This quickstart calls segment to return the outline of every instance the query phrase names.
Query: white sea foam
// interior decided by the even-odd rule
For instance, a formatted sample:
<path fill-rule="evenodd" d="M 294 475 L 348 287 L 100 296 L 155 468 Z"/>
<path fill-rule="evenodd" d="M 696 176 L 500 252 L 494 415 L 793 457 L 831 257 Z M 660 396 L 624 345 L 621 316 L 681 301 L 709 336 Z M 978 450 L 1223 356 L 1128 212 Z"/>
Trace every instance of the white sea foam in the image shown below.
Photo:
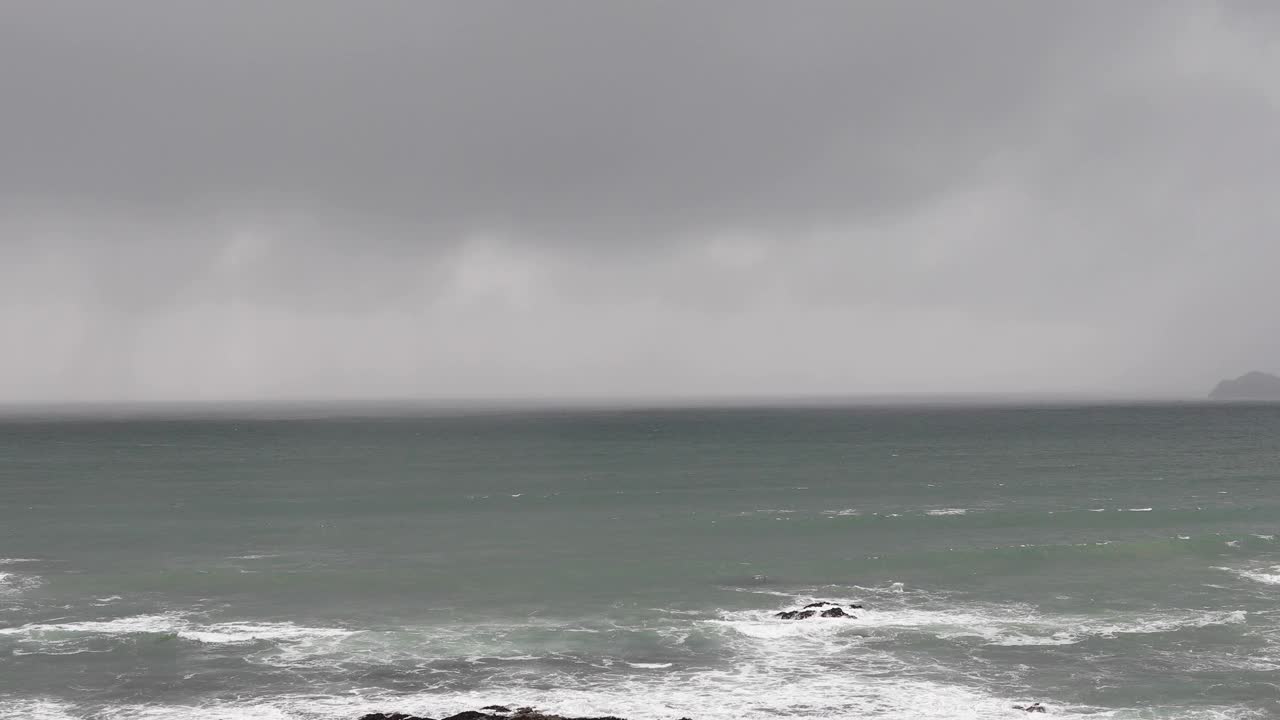
<path fill-rule="evenodd" d="M 95 720 L 296 720 L 303 717 L 339 720 L 340 716 L 331 710 L 319 716 L 308 711 L 305 702 L 300 698 L 292 702 L 286 700 L 275 702 L 214 703 L 197 705 L 124 705 L 102 710 L 94 714 Z M 340 720 L 349 720 L 354 715 L 348 715 Z M 313 698 L 311 704 L 317 704 Z"/>
<path fill-rule="evenodd" d="M 38 586 L 41 584 L 41 579 L 35 576 L 23 575 L 16 573 L 0 571 L 0 596 L 8 596 L 15 595 Z"/>
<path fill-rule="evenodd" d="M 1220 567 L 1214 568 L 1232 573 L 1240 577 L 1266 584 L 1275 585 L 1280 585 L 1280 565 L 1275 565 L 1264 570 L 1252 569 L 1240 569 L 1224 567 Z"/>
<path fill-rule="evenodd" d="M 1009 706 L 1026 699 L 1010 699 L 954 686 L 918 681 L 896 684 L 872 681 L 859 684 L 863 694 L 844 704 L 820 698 L 796 698 L 800 693 L 810 691 L 809 685 L 778 697 L 774 702 L 751 702 L 742 691 L 734 695 L 704 692 L 700 686 L 689 686 L 667 697 L 655 693 L 673 693 L 671 689 L 649 689 L 636 683 L 611 691 L 593 688 L 550 690 L 513 687 L 506 691 L 485 690 L 465 693 L 425 693 L 414 695 L 384 695 L 366 692 L 343 696 L 285 695 L 266 700 L 210 703 L 199 705 L 123 705 L 94 712 L 95 720 L 341 720 L 348 720 L 370 712 L 395 711 L 435 717 L 519 698 L 519 703 L 569 715 L 595 716 L 611 714 L 642 720 L 686 715 L 711 720 L 740 718 L 776 720 L 778 716 L 792 715 L 819 718 L 875 717 L 887 720 L 925 716 L 935 720 L 1007 720 L 1015 714 Z M 1151 707 L 1129 710 L 1102 710 L 1090 707 L 1066 707 L 1049 703 L 1050 713 L 1106 720 L 1262 720 L 1268 717 L 1266 710 L 1245 706 Z M 70 720 L 80 717 L 51 703 L 55 715 L 14 715 L 35 720 Z M 787 699 L 799 700 L 791 705 L 784 704 Z M 843 696 L 854 694 L 847 688 Z"/>
<path fill-rule="evenodd" d="M 823 638 L 825 643 L 835 637 L 844 643 L 889 640 L 902 633 L 921 633 L 948 640 L 974 639 L 988 645 L 1021 646 L 1077 644 L 1091 638 L 1114 639 L 1124 635 L 1155 634 L 1210 626 L 1246 623 L 1247 615 L 1242 611 L 1170 611 L 1102 617 L 1044 614 L 1030 606 L 977 604 L 968 606 L 932 603 L 910 604 L 884 597 L 881 604 L 851 611 L 857 619 L 815 617 L 799 621 L 774 618 L 776 610 L 729 612 L 721 622 L 743 636 L 763 640 L 777 640 L 785 638 Z M 794 596 L 789 608 L 799 606 L 815 600 L 807 596 Z"/>
<path fill-rule="evenodd" d="M 43 699 L 18 699 L 10 700 L 0 699 L 0 718 L 7 718 L 27 720 L 76 720 L 83 716 L 73 713 L 74 707 L 67 703 Z"/>
<path fill-rule="evenodd" d="M 249 643 L 267 640 L 272 641 L 296 641 L 320 638 L 340 638 L 352 635 L 353 631 L 336 628 L 321 628 L 300 626 L 286 622 L 268 623 L 231 622 L 204 626 L 197 626 L 177 631 L 179 637 L 209 644 L 232 643 Z"/>
<path fill-rule="evenodd" d="M 1144 508 L 1128 508 L 1127 511 L 1130 512 L 1150 512 L 1154 509 L 1151 507 L 1146 507 Z"/>
<path fill-rule="evenodd" d="M 147 633 L 168 633 L 173 632 L 179 621 L 175 615 L 162 614 L 124 617 L 107 620 L 64 623 L 32 624 L 0 629 L 0 634 L 19 636 L 23 638 L 34 639 L 71 634 L 104 634 L 109 635 Z"/>
<path fill-rule="evenodd" d="M 1121 618 L 1108 626 L 1095 618 L 1043 614 L 1028 605 L 945 604 L 942 598 L 895 594 L 883 587 L 857 590 L 873 608 L 855 611 L 858 620 L 820 619 L 782 622 L 765 610 L 725 612 L 719 620 L 691 621 L 692 626 L 717 632 L 733 651 L 734 663 L 723 668 L 700 668 L 695 672 L 672 670 L 673 662 L 628 662 L 578 656 L 575 660 L 600 670 L 598 675 L 552 677 L 543 672 L 531 673 L 520 663 L 569 659 L 569 654 L 548 656 L 503 650 L 521 646 L 509 639 L 524 629 L 560 632 L 575 628 L 535 621 L 528 628 L 499 625 L 456 626 L 421 630 L 421 643 L 406 631 L 347 633 L 330 628 L 305 628 L 284 623 L 203 623 L 174 613 L 61 625 L 81 630 L 117 632 L 127 628 L 173 628 L 178 635 L 206 632 L 227 643 L 275 634 L 281 647 L 252 656 L 255 662 L 346 664 L 363 651 L 381 665 L 396 664 L 408 654 L 419 664 L 441 647 L 460 648 L 465 641 L 495 644 L 470 657 L 495 672 L 476 689 L 456 692 L 444 680 L 433 689 L 428 681 L 418 695 L 403 695 L 371 689 L 342 696 L 284 695 L 200 705 L 131 705 L 108 708 L 94 714 L 102 720 L 298 720 L 348 720 L 373 711 L 398 711 L 438 717 L 495 703 L 529 705 L 567 715 L 590 716 L 614 715 L 641 720 L 687 716 L 705 720 L 763 720 L 786 716 L 822 718 L 869 717 L 885 718 L 928 717 L 934 720 L 984 720 L 1009 717 L 1011 704 L 1042 699 L 1054 713 L 1097 712 L 1096 717 L 1118 720 L 1146 717 L 1135 712 L 1066 707 L 1051 697 L 1027 697 L 1008 684 L 983 686 L 978 678 L 937 666 L 920 667 L 894 654 L 893 634 L 915 632 L 1008 645 L 1066 644 L 1080 637 L 1159 631 L 1203 624 L 1243 622 L 1244 614 L 1175 612 Z M 1172 709 L 1152 717 L 1209 718 Z M 67 720 L 69 713 L 27 716 L 48 720 Z M 815 599 L 804 595 L 791 595 L 787 607 Z M 514 664 L 510 669 L 492 664 L 498 660 Z M 613 632 L 638 629 L 618 625 Z"/>
<path fill-rule="evenodd" d="M 963 508 L 946 508 L 942 509 L 927 510 L 925 514 L 932 516 L 950 516 L 967 514 L 968 510 Z"/>
<path fill-rule="evenodd" d="M 0 558 L 0 565 L 5 565 L 23 563 L 40 562 L 40 560 L 35 558 Z"/>
<path fill-rule="evenodd" d="M 94 715 L 101 720 L 267 720 L 347 720 L 374 711 L 397 711 L 433 717 L 443 716 L 492 704 L 518 702 L 569 716 L 614 715 L 637 719 L 690 716 L 704 720 L 771 719 L 789 715 L 829 718 L 870 716 L 897 717 L 923 715 L 940 720 L 967 720 L 1006 719 L 1013 700 L 957 686 L 922 680 L 889 681 L 878 679 L 855 681 L 833 673 L 786 681 L 760 668 L 744 668 L 740 671 L 701 674 L 692 679 L 650 674 L 647 680 L 627 679 L 594 686 L 551 689 L 518 685 L 473 691 L 406 695 L 355 694 L 348 696 L 317 697 L 313 695 L 282 696 L 263 701 L 213 703 L 196 706 L 154 705 L 127 705 L 108 709 Z M 62 720 L 70 715 L 50 716 L 47 720 Z"/>
<path fill-rule="evenodd" d="M 66 623 L 38 623 L 0 629 L 0 635 L 14 636 L 27 642 L 62 643 L 80 636 L 105 635 L 109 636 L 147 634 L 172 635 L 182 639 L 209 644 L 229 644 L 252 643 L 261 641 L 294 642 L 319 638 L 338 638 L 351 635 L 353 631 L 335 628 L 306 627 L 287 622 L 261 623 L 243 622 L 201 623 L 177 613 L 166 613 L 123 617 L 104 620 L 82 621 Z"/>

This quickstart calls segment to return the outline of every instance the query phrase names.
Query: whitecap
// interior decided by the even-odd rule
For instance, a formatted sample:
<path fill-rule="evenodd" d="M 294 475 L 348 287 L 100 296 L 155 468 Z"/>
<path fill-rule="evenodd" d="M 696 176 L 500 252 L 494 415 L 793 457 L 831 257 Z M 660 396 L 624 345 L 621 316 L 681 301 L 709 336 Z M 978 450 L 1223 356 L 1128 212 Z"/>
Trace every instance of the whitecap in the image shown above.
<path fill-rule="evenodd" d="M 1144 508 L 1128 508 L 1127 511 L 1132 512 L 1150 512 L 1154 509 L 1151 507 L 1146 507 Z"/>
<path fill-rule="evenodd" d="M 974 639 L 988 645 L 1011 646 L 1044 646 L 1076 644 L 1091 637 L 1109 639 L 1129 634 L 1152 634 L 1217 625 L 1239 624 L 1247 621 L 1244 611 L 1171 611 L 1150 615 L 1131 615 L 1105 619 L 1089 616 L 1065 615 L 1045 615 L 1028 606 L 975 605 L 967 607 L 927 605 L 911 607 L 885 598 L 886 606 L 854 610 L 855 619 L 810 619 L 802 621 L 790 621 L 773 618 L 773 611 L 749 611 L 729 614 L 725 624 L 739 634 L 760 641 L 804 639 L 846 643 L 888 639 L 902 632 L 921 633 L 947 640 Z"/>
<path fill-rule="evenodd" d="M 336 628 L 321 628 L 300 626 L 287 622 L 263 623 L 241 622 L 230 622 L 178 630 L 177 635 L 182 638 L 209 644 L 229 644 L 250 643 L 267 640 L 274 641 L 294 641 L 321 638 L 338 638 L 352 635 L 353 631 Z"/>
<path fill-rule="evenodd" d="M 24 575 L 8 572 L 0 572 L 0 595 L 15 595 L 38 586 L 41 584 L 41 578 L 34 576 Z"/>
<path fill-rule="evenodd" d="M 67 703 L 44 699 L 16 699 L 14 700 L 0 700 L 0 717 L 21 718 L 25 720 L 76 720 L 82 716 L 74 713 L 74 706 Z"/>
<path fill-rule="evenodd" d="M 760 669 L 746 668 L 738 672 L 708 671 L 690 679 L 667 673 L 634 674 L 626 679 L 571 687 L 545 687 L 514 679 L 502 688 L 487 687 L 468 691 L 433 691 L 408 694 L 372 691 L 318 697 L 312 692 L 248 700 L 218 701 L 196 705 L 146 704 L 118 705 L 94 713 L 100 720 L 291 720 L 300 716 L 320 720 L 349 720 L 367 713 L 393 711 L 431 717 L 448 715 L 518 698 L 521 703 L 566 716 L 595 717 L 612 715 L 632 718 L 689 716 L 707 720 L 776 720 L 777 716 L 850 717 L 870 716 L 905 717 L 921 713 L 939 720 L 969 720 L 1008 717 L 1009 706 L 1019 700 L 961 686 L 914 679 L 851 682 L 837 673 L 813 673 L 794 678 L 780 678 Z M 70 720 L 70 713 L 36 717 L 40 720 Z"/>
<path fill-rule="evenodd" d="M 321 638 L 340 638 L 354 633 L 346 629 L 306 627 L 287 622 L 232 622 L 205 624 L 197 623 L 177 613 L 164 613 L 97 620 L 62 623 L 37 623 L 0 629 L 0 635 L 12 635 L 27 641 L 41 642 L 62 641 L 81 635 L 122 635 L 151 634 L 170 635 L 191 641 L 209 644 L 235 644 L 265 641 L 297 641 Z"/>
<path fill-rule="evenodd" d="M 755 670 L 735 674 L 707 673 L 690 683 L 663 673 L 604 685 L 546 688 L 518 682 L 499 689 L 488 687 L 467 691 L 427 691 L 411 694 L 359 690 L 347 695 L 283 694 L 266 698 L 214 701 L 197 705 L 143 704 L 108 706 L 93 714 L 99 720 L 295 720 L 303 717 L 318 720 L 348 720 L 368 713 L 397 711 L 422 716 L 445 716 L 519 698 L 521 703 L 566 716 L 676 717 L 687 716 L 708 720 L 776 720 L 778 716 L 907 718 L 924 716 L 936 720 L 1009 720 L 1011 705 L 1028 703 L 1026 697 L 999 694 L 999 687 L 986 690 L 922 679 L 848 681 L 835 672 L 790 685 Z M 1262 716 L 1252 708 L 1235 705 L 1196 706 L 1196 708 L 1157 706 L 1143 709 L 1139 716 L 1199 720 L 1237 720 Z M 1098 713 L 1098 708 L 1065 704 L 1045 701 L 1050 713 L 1115 718 L 1139 717 L 1126 711 Z M 71 706 L 63 706 L 53 714 L 14 714 L 31 720 L 74 720 Z"/>
<path fill-rule="evenodd" d="M 1275 565 L 1265 570 L 1237 569 L 1225 567 L 1217 567 L 1213 569 L 1222 570 L 1253 581 L 1271 585 L 1280 585 L 1280 565 Z"/>
<path fill-rule="evenodd" d="M 124 617 L 107 620 L 84 621 L 65 623 L 37 623 L 0 629 L 0 634 L 20 636 L 29 639 L 35 639 L 64 636 L 70 634 L 103 634 L 107 635 L 149 633 L 169 633 L 174 631 L 178 624 L 177 616 L 170 614 L 159 614 Z"/>
<path fill-rule="evenodd" d="M 968 510 L 963 508 L 946 508 L 942 509 L 927 510 L 925 514 L 932 516 L 950 516 L 967 514 Z"/>
<path fill-rule="evenodd" d="M 628 673 L 620 660 L 581 658 L 595 667 L 615 666 L 614 670 L 595 677 L 574 677 L 572 682 L 547 682 L 546 676 L 529 672 L 527 667 L 496 668 L 492 681 L 464 692 L 430 687 L 410 695 L 367 687 L 351 694 L 318 696 L 312 691 L 192 705 L 121 705 L 96 715 L 104 720 L 281 720 L 305 716 L 317 720 L 345 720 L 381 710 L 439 717 L 492 704 L 517 703 L 569 716 L 695 717 L 701 720 L 773 720 L 780 716 L 824 718 L 857 717 L 927 717 L 939 720 L 991 720 L 1008 717 L 1010 704 L 1026 702 L 1029 689 L 1006 684 L 975 687 L 963 678 L 952 682 L 923 676 L 874 636 L 899 631 L 963 630 L 965 625 L 989 628 L 996 644 L 1062 644 L 1072 640 L 1065 629 L 1082 622 L 1091 631 L 1106 629 L 1088 625 L 1096 619 L 1041 614 L 1026 606 L 942 605 L 934 598 L 930 607 L 903 607 L 910 597 L 888 595 L 883 587 L 865 589 L 883 600 L 887 607 L 858 612 L 867 620 L 786 622 L 772 619 L 766 610 L 725 612 L 723 620 L 698 623 L 704 630 L 717 633 L 733 648 L 737 661 L 730 668 L 700 668 L 695 672 L 661 672 L 674 663 L 624 663 L 637 671 Z M 465 638 L 509 636 L 510 626 L 457 626 L 446 629 L 445 645 L 453 645 Z M 388 662 L 383 640 L 366 633 L 353 643 L 367 643 L 367 650 L 382 663 Z M 1072 714 L 1082 710 L 1038 695 L 1056 713 Z M 857 672 L 832 672 L 833 667 L 848 668 L 849 649 L 857 649 Z M 765 626 L 790 629 L 793 634 L 782 636 L 750 632 Z M 303 661 L 301 657 L 257 655 L 255 662 Z M 1154 615 L 1124 621 L 1122 630 L 1163 616 Z M 530 656 L 497 651 L 485 657 L 516 660 Z M 1177 622 L 1193 621 L 1193 613 L 1170 613 Z M 414 647 L 415 657 L 425 657 L 429 651 Z M 338 662 L 336 654 L 318 662 Z M 805 596 L 791 595 L 788 600 L 801 601 Z"/>

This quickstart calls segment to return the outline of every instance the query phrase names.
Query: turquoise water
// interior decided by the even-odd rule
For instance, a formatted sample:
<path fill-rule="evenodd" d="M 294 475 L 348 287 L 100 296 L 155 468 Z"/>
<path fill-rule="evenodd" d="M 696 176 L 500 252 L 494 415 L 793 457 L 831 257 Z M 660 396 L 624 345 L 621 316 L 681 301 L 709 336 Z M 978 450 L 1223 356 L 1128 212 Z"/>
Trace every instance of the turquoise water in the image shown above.
<path fill-rule="evenodd" d="M 655 410 L 493 413 L 419 418 L 0 420 L 0 711 L 0 716 L 47 718 L 354 718 L 373 709 L 447 714 L 495 702 L 636 718 L 894 717 L 1007 718 L 1015 702 L 1043 701 L 1056 714 L 1108 718 L 1280 718 L 1280 406 L 1174 406 Z M 863 603 L 857 620 L 781 621 L 771 613 L 816 599 Z"/>

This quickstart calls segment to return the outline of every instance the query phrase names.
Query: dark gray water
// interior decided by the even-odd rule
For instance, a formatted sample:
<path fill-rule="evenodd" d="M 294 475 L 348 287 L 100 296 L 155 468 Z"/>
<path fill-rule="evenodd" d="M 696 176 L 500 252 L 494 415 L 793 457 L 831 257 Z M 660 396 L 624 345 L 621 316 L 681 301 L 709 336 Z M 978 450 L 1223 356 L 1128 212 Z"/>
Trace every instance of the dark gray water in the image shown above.
<path fill-rule="evenodd" d="M 1280 718 L 1280 406 L 1189 406 L 1140 407 L 709 410 L 491 414 L 427 419 L 0 421 L 0 641 L 0 716 L 31 718 L 351 718 L 376 709 L 446 713 L 495 702 L 635 717 L 1010 718 L 1012 703 L 1041 700 L 1056 714 L 1111 718 Z M 786 622 L 770 615 L 814 598 L 864 603 L 858 619 Z"/>

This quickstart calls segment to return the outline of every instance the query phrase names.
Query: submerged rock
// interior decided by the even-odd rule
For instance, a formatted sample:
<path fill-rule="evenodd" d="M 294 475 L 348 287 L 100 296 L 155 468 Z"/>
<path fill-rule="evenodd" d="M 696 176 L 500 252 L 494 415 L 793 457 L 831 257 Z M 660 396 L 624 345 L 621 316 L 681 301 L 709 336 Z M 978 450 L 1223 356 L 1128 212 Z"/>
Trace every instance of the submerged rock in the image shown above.
<path fill-rule="evenodd" d="M 1028 712 L 1036 712 L 1043 713 L 1047 712 L 1047 708 L 1039 702 L 1035 702 L 1027 706 L 1017 705 L 1013 706 L 1013 709 Z"/>

